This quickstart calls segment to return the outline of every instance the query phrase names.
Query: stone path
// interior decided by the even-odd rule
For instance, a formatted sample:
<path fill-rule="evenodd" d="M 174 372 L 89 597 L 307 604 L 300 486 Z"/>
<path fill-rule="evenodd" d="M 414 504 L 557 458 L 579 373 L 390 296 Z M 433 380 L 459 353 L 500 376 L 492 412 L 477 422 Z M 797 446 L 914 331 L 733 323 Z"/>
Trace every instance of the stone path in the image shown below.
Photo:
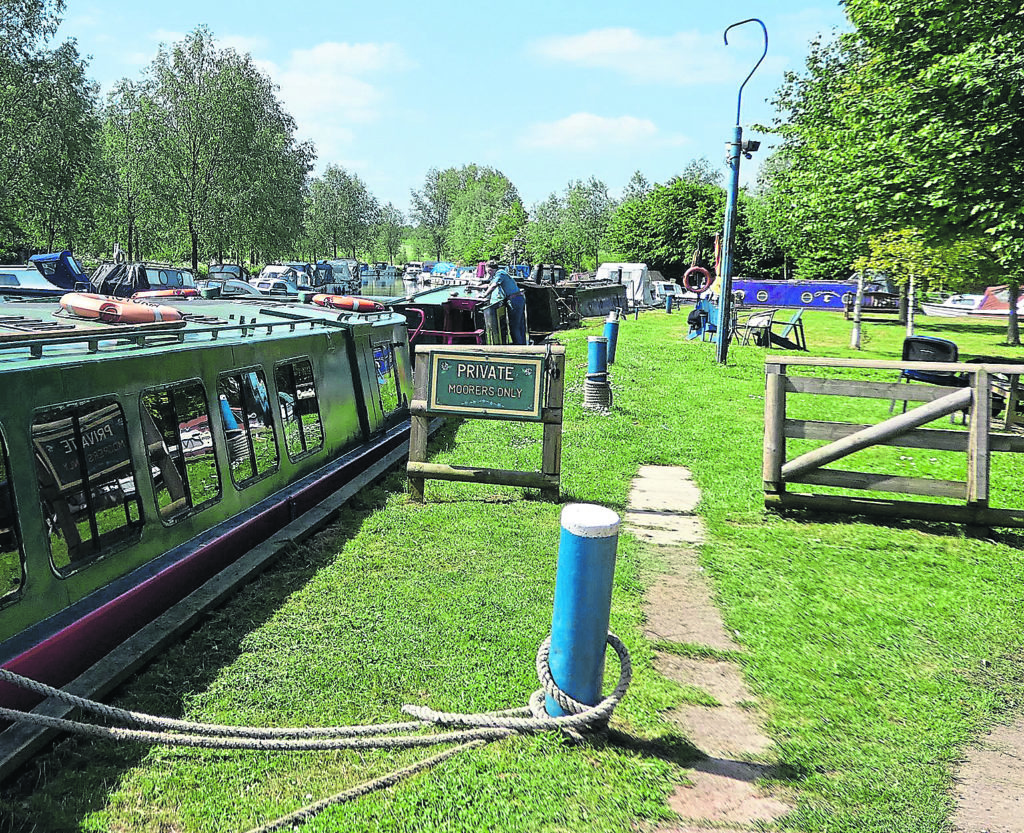
<path fill-rule="evenodd" d="M 737 663 L 661 653 L 656 656 L 656 668 L 669 679 L 705 691 L 719 706 L 682 705 L 667 714 L 684 736 L 707 756 L 688 773 L 689 784 L 677 787 L 668 803 L 679 815 L 682 822 L 658 828 L 659 833 L 700 833 L 710 830 L 726 833 L 764 829 L 793 809 L 778 796 L 769 794 L 758 782 L 771 774 L 773 742 L 761 731 L 753 696 L 745 684 Z M 705 539 L 701 520 L 693 512 L 701 497 L 686 468 L 644 466 L 633 481 L 625 523 L 627 529 L 654 549 L 668 570 L 657 577 L 646 599 L 646 634 L 650 639 L 730 651 L 741 649 L 725 626 L 694 548 Z"/>
<path fill-rule="evenodd" d="M 757 782 L 771 775 L 773 746 L 759 727 L 756 706 L 736 663 L 714 659 L 697 659 L 662 652 L 656 656 L 656 668 L 669 679 L 703 690 L 720 705 L 714 707 L 683 705 L 667 714 L 691 743 L 707 755 L 688 775 L 691 784 L 677 787 L 668 804 L 680 815 L 681 822 L 658 828 L 658 833 L 739 833 L 767 829 L 793 808 L 781 796 L 768 794 Z M 650 639 L 731 651 L 742 650 L 724 625 L 694 548 L 705 540 L 701 520 L 693 512 L 701 496 L 685 467 L 642 467 L 632 485 L 625 522 L 627 529 L 655 550 L 668 571 L 658 576 L 646 598 L 646 634 Z M 957 805 L 952 821 L 955 833 L 1024 833 L 1024 719 L 997 729 L 973 744 L 955 776 L 953 792 Z"/>

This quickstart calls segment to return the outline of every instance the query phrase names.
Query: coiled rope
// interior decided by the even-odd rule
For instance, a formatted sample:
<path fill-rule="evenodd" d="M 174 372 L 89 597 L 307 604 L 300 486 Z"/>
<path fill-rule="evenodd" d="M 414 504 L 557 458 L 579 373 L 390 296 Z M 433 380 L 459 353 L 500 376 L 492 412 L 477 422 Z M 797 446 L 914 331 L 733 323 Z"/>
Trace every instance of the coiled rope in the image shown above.
<path fill-rule="evenodd" d="M 319 727 L 245 727 L 186 721 L 118 708 L 72 694 L 0 667 L 0 679 L 123 725 L 103 726 L 0 707 L 0 719 L 26 722 L 79 735 L 147 744 L 197 748 L 272 751 L 311 751 L 382 748 L 412 748 L 454 743 L 458 746 L 315 803 L 249 833 L 268 833 L 309 819 L 325 809 L 388 786 L 466 750 L 514 735 L 560 730 L 578 740 L 585 734 L 603 730 L 631 682 L 632 668 L 629 652 L 617 635 L 608 632 L 607 641 L 619 657 L 620 675 L 614 691 L 593 707 L 579 702 L 557 687 L 550 672 L 550 636 L 541 643 L 536 658 L 536 669 L 542 688 L 532 694 L 528 706 L 492 712 L 471 714 L 438 712 L 423 706 L 404 705 L 401 710 L 418 720 L 374 725 Z M 559 717 L 547 716 L 544 697 L 550 696 L 567 715 Z M 402 734 L 431 727 L 462 727 L 462 731 L 449 731 L 432 734 Z"/>

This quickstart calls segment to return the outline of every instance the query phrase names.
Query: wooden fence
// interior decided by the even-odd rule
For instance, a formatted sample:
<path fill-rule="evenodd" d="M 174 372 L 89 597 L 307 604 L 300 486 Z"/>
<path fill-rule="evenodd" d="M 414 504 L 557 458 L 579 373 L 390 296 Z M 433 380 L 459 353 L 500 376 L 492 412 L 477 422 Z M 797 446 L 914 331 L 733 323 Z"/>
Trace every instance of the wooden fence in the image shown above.
<path fill-rule="evenodd" d="M 993 452 L 1024 453 L 1024 435 L 1013 433 L 1020 377 L 1024 364 L 979 364 L 858 360 L 779 356 L 766 359 L 765 427 L 763 457 L 763 476 L 766 506 L 816 509 L 824 511 L 955 522 L 988 527 L 1024 527 L 1024 509 L 990 508 L 990 456 Z M 962 481 L 827 469 L 827 465 L 855 452 L 876 445 L 961 452 L 967 454 L 967 478 Z M 822 396 L 870 397 L 894 402 L 926 402 L 874 425 L 787 418 L 788 393 Z M 967 387 L 956 387 L 849 379 L 850 368 L 900 371 L 906 368 L 928 372 L 952 372 L 966 374 Z M 962 500 L 964 504 L 937 504 L 928 502 L 789 492 L 786 484 L 816 485 Z M 927 423 L 963 411 L 969 424 L 967 431 L 923 427 Z M 819 440 L 828 444 L 786 460 L 786 439 Z M 846 378 L 798 375 L 790 371 L 797 367 L 839 369 Z M 992 429 L 993 392 L 1000 397 L 1006 408 L 1001 422 Z"/>

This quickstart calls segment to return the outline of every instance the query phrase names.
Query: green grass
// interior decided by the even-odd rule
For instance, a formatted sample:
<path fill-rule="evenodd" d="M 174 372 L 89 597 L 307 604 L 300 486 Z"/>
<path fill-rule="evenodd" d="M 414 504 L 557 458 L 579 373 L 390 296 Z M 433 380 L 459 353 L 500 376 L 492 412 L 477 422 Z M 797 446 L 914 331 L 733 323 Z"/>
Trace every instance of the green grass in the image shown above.
<path fill-rule="evenodd" d="M 804 831 L 938 831 L 948 829 L 950 774 L 966 743 L 992 723 L 1020 714 L 1024 577 L 1015 533 L 992 540 L 968 540 L 959 526 L 766 513 L 760 485 L 765 350 L 733 346 L 727 368 L 714 364 L 712 345 L 684 341 L 685 314 L 652 313 L 622 323 L 613 377 L 616 407 L 607 417 L 581 409 L 587 335 L 599 333 L 600 321 L 562 336 L 568 351 L 562 494 L 623 510 L 630 480 L 641 464 L 687 465 L 704 493 L 700 509 L 710 534 L 700 556 L 714 581 L 727 626 L 738 634 L 744 672 L 762 706 L 796 810 L 783 826 Z M 293 552 L 119 693 L 120 705 L 223 722 L 298 725 L 394 720 L 402 702 L 425 703 L 443 709 L 484 710 L 523 704 L 534 687 L 533 656 L 550 623 L 560 507 L 510 488 L 428 481 L 426 505 L 409 504 L 398 475 L 362 497 L 329 532 Z M 664 800 L 699 754 L 661 714 L 679 702 L 713 703 L 701 690 L 668 682 L 651 669 L 655 648 L 691 656 L 708 655 L 700 646 L 647 643 L 641 635 L 642 588 L 663 567 L 628 534 L 619 546 L 611 625 L 634 654 L 635 682 L 616 713 L 609 738 L 573 747 L 554 736 L 515 738 L 460 756 L 395 788 L 326 812 L 304 830 L 618 831 L 671 817 Z M 12 830 L 239 831 L 425 756 L 425 752 L 301 754 L 223 753 L 138 749 L 66 738 L 0 795 L 0 815 Z M 508 468 L 539 468 L 540 427 L 467 420 L 432 443 L 434 461 Z M 919 330 L 956 339 L 963 354 L 1021 355 L 1003 346 L 1000 326 L 922 321 Z M 884 449 L 860 454 L 849 468 L 903 466 L 925 476 L 951 477 L 960 461 Z M 808 313 L 807 334 L 814 354 L 848 356 L 849 324 L 833 314 Z M 845 400 L 811 412 L 865 423 L 887 416 L 888 403 Z M 869 326 L 864 358 L 897 358 L 904 333 L 895 325 Z M 1001 458 L 994 467 L 993 503 L 1020 501 L 1021 464 Z"/>

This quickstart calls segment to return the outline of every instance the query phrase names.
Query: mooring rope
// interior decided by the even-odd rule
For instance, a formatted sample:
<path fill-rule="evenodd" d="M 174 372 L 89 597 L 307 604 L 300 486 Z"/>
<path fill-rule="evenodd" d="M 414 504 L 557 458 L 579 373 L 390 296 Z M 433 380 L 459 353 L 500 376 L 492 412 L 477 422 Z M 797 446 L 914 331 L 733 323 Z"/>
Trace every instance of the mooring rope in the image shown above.
<path fill-rule="evenodd" d="M 0 707 L 0 719 L 30 723 L 84 736 L 148 744 L 211 749 L 233 749 L 267 751 L 314 751 L 382 748 L 391 749 L 424 747 L 452 743 L 459 745 L 417 763 L 319 801 L 249 833 L 268 833 L 309 819 L 326 809 L 388 786 L 466 750 L 513 735 L 560 730 L 576 739 L 605 728 L 611 715 L 628 688 L 633 673 L 629 651 L 615 634 L 608 632 L 607 641 L 619 656 L 620 674 L 615 690 L 594 707 L 578 702 L 557 687 L 549 666 L 550 636 L 538 648 L 536 668 L 542 688 L 531 695 L 529 706 L 476 714 L 438 712 L 424 706 L 404 705 L 402 711 L 419 719 L 411 721 L 372 725 L 320 727 L 245 727 L 195 722 L 156 716 L 106 705 L 0 668 L 1 680 L 124 725 L 104 726 Z M 463 727 L 462 731 L 415 735 L 398 734 L 433 727 Z M 545 709 L 545 696 L 550 696 L 567 715 L 550 718 Z"/>

